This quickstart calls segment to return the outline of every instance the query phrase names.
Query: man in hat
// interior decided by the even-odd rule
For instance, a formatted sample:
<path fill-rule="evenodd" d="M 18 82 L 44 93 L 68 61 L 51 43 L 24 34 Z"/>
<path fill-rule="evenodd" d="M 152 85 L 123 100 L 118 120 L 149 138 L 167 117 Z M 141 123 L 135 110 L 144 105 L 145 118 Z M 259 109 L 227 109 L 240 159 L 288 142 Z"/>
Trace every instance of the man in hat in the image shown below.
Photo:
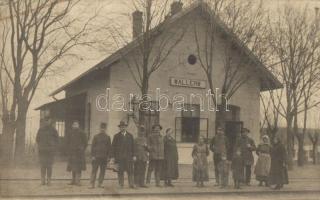
<path fill-rule="evenodd" d="M 213 153 L 213 157 L 215 172 L 216 186 L 218 186 L 221 184 L 220 181 L 223 177 L 219 177 L 221 176 L 219 168 L 220 164 L 222 161 L 222 156 L 226 156 L 227 155 L 228 143 L 227 136 L 226 138 L 224 130 L 222 127 L 218 127 L 217 130 L 216 134 L 212 139 L 210 143 L 210 149 Z"/>
<path fill-rule="evenodd" d="M 57 130 L 53 127 L 51 118 L 47 117 L 44 119 L 44 123 L 43 126 L 39 129 L 36 137 L 36 141 L 38 145 L 39 157 L 40 164 L 41 168 L 41 182 L 42 186 L 47 184 L 49 186 L 51 182 L 52 172 L 52 167 L 54 160 L 54 156 L 58 146 L 59 138 Z"/>
<path fill-rule="evenodd" d="M 92 165 L 91 183 L 91 187 L 89 188 L 94 188 L 95 186 L 96 177 L 98 169 L 99 168 L 100 168 L 100 172 L 98 180 L 98 187 L 103 188 L 102 184 L 104 179 L 106 166 L 111 156 L 111 151 L 112 149 L 110 136 L 106 134 L 106 130 L 107 126 L 106 123 L 101 123 L 100 126 L 100 132 L 96 135 L 94 136 L 91 147 Z"/>
<path fill-rule="evenodd" d="M 251 177 L 251 170 L 252 166 L 254 163 L 253 151 L 257 150 L 253 139 L 248 136 L 250 130 L 246 128 L 242 128 L 241 131 L 241 136 L 239 137 L 238 138 L 236 142 L 236 147 L 240 148 L 241 153 L 243 161 L 244 167 L 244 175 L 245 173 L 244 180 L 245 178 L 244 183 L 246 183 L 248 185 L 250 185 Z"/>
<path fill-rule="evenodd" d="M 118 179 L 120 187 L 123 188 L 124 184 L 124 171 L 126 171 L 128 175 L 128 180 L 130 189 L 131 188 L 135 188 L 133 180 L 133 162 L 137 159 L 134 155 L 134 140 L 133 135 L 126 130 L 127 126 L 127 124 L 123 121 L 122 120 L 118 126 L 120 130 L 114 137 L 112 143 L 112 149 L 115 162 L 116 163 L 117 163 L 119 167 L 118 174 Z"/>
<path fill-rule="evenodd" d="M 162 131 L 162 127 L 160 124 L 156 124 L 152 126 L 152 133 L 149 137 L 148 140 L 149 156 L 150 160 L 149 165 L 147 177 L 147 181 L 148 185 L 150 183 L 151 175 L 152 170 L 154 169 L 155 173 L 156 186 L 161 188 L 160 183 L 160 177 L 163 164 L 164 156 L 164 142 L 163 137 L 160 133 L 161 129 Z"/>
<path fill-rule="evenodd" d="M 74 121 L 73 121 L 71 130 L 67 133 L 66 138 L 66 147 L 68 158 L 68 160 L 67 171 L 72 172 L 72 180 L 70 184 L 71 185 L 75 185 L 80 186 L 81 174 L 82 171 L 86 170 L 85 154 L 85 150 L 87 146 L 87 137 L 86 133 L 81 130 L 79 122 L 76 120 Z"/>
<path fill-rule="evenodd" d="M 136 160 L 134 166 L 134 177 L 135 185 L 139 187 L 147 187 L 145 184 L 145 178 L 146 166 L 148 159 L 148 151 L 146 135 L 145 131 L 145 127 L 142 125 L 141 125 L 138 132 L 138 136 L 135 140 L 134 145 L 134 155 L 136 156 Z"/>

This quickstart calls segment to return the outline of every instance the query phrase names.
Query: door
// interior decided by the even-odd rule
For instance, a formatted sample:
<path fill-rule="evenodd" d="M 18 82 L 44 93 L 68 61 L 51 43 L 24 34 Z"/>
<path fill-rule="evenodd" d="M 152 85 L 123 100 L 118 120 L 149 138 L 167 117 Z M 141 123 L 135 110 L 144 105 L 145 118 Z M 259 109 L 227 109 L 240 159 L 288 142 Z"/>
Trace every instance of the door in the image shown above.
<path fill-rule="evenodd" d="M 243 122 L 241 121 L 226 121 L 225 126 L 225 133 L 228 140 L 229 144 L 227 151 L 227 159 L 230 160 L 231 160 L 233 155 L 234 149 L 235 144 L 236 140 L 237 137 L 240 136 L 242 127 L 243 126 Z"/>
<path fill-rule="evenodd" d="M 192 143 L 196 142 L 199 136 L 200 130 L 200 118 L 194 117 L 185 117 L 187 118 L 182 118 L 182 138 L 182 142 Z"/>

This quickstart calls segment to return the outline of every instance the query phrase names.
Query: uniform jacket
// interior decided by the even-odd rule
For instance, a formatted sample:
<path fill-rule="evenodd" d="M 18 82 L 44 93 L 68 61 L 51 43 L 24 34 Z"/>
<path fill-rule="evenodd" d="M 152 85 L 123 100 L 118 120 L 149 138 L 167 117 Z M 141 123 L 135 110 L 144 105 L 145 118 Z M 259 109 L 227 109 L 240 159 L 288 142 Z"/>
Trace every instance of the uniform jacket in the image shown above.
<path fill-rule="evenodd" d="M 111 140 L 110 138 L 106 133 L 100 132 L 100 133 L 94 136 L 91 147 L 91 156 L 100 159 L 106 159 L 110 158 L 112 154 L 111 155 L 112 148 L 111 144 Z"/>
<path fill-rule="evenodd" d="M 163 136 L 159 133 L 153 133 L 149 136 L 148 140 L 148 144 L 150 160 L 163 160 L 164 158 L 164 145 Z"/>
<path fill-rule="evenodd" d="M 58 134 L 55 128 L 51 126 L 44 126 L 39 129 L 36 137 L 36 141 L 38 145 L 39 154 L 40 153 L 52 153 L 56 151 L 58 146 L 59 138 Z"/>
<path fill-rule="evenodd" d="M 223 134 L 218 134 L 216 135 L 212 138 L 212 139 L 210 143 L 210 150 L 215 154 L 227 154 L 228 145 L 228 141 L 226 136 Z"/>
<path fill-rule="evenodd" d="M 135 139 L 134 144 L 134 155 L 135 155 L 137 160 L 145 162 L 148 160 L 148 152 L 147 141 L 146 137 L 142 136 L 139 136 Z"/>
<path fill-rule="evenodd" d="M 115 161 L 118 162 L 121 160 L 127 160 L 131 161 L 133 160 L 134 152 L 134 139 L 132 134 L 128 132 L 126 132 L 125 136 L 123 133 L 119 132 L 114 137 L 112 143 L 112 150 Z"/>
<path fill-rule="evenodd" d="M 244 162 L 244 165 L 253 165 L 254 161 L 253 152 L 254 150 L 255 152 L 256 148 L 254 141 L 250 137 L 246 136 L 241 136 L 237 138 L 236 142 L 236 146 L 240 148 L 242 157 Z M 250 147 L 248 147 L 248 144 L 250 144 Z"/>

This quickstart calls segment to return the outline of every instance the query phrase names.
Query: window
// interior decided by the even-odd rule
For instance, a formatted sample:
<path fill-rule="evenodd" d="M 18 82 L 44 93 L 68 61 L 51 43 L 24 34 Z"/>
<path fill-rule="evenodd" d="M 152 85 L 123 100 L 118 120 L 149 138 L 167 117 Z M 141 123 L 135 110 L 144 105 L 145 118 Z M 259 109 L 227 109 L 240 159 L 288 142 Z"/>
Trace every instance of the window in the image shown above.
<path fill-rule="evenodd" d="M 200 135 L 204 137 L 204 138 L 208 138 L 208 119 L 206 118 L 190 118 L 176 117 L 175 122 L 175 138 L 177 142 L 188 143 L 195 143 L 197 142 Z"/>
<path fill-rule="evenodd" d="M 175 123 L 176 121 L 175 129 L 176 127 L 176 138 L 177 142 L 192 143 L 194 143 L 198 141 L 199 135 L 203 135 L 206 139 L 208 135 L 208 122 L 207 118 L 200 118 L 200 105 L 196 104 L 186 104 L 185 103 L 184 108 L 181 112 L 181 117 L 177 117 Z"/>
<path fill-rule="evenodd" d="M 65 122 L 63 121 L 56 121 L 55 123 L 55 127 L 58 132 L 59 137 L 64 137 L 65 129 Z"/>
<path fill-rule="evenodd" d="M 192 65 L 196 64 L 197 60 L 197 57 L 194 55 L 192 54 L 188 56 L 188 62 L 191 66 Z"/>

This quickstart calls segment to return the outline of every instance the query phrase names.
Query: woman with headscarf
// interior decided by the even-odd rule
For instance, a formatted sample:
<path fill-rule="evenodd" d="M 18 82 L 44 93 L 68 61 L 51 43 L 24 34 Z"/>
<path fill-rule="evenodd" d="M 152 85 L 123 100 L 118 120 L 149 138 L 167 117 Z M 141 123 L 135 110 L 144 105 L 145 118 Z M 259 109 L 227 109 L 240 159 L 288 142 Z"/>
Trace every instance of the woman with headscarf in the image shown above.
<path fill-rule="evenodd" d="M 278 136 L 277 135 L 274 139 L 274 144 L 271 149 L 271 164 L 270 173 L 269 184 L 271 185 L 275 185 L 274 190 L 278 190 L 282 188 L 284 184 L 288 184 L 287 162 L 286 150 L 284 145 L 281 142 Z"/>
<path fill-rule="evenodd" d="M 263 135 L 265 136 L 262 136 L 262 143 L 257 146 L 256 152 L 258 156 L 258 159 L 256 164 L 254 174 L 255 172 L 256 178 L 259 182 L 259 186 L 262 186 L 264 182 L 266 187 L 267 185 L 268 187 L 268 179 L 270 171 L 271 160 L 270 153 L 271 149 L 269 137 L 267 135 Z"/>

